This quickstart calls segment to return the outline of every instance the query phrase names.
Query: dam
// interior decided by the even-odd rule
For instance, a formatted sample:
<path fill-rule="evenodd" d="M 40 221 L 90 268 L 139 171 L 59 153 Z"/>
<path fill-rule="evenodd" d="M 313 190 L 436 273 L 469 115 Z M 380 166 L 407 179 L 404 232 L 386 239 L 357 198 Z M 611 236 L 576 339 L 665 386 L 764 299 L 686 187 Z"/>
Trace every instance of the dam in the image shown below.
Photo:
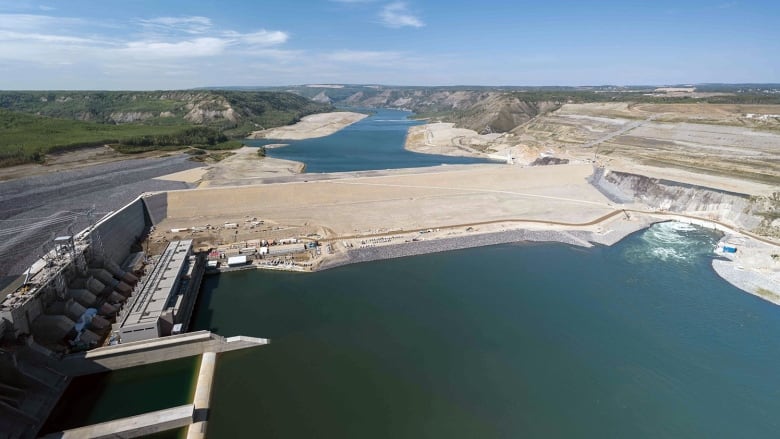
<path fill-rule="evenodd" d="M 206 331 L 187 333 L 205 269 L 205 255 L 194 250 L 191 239 L 170 242 L 160 254 L 147 254 L 140 246 L 140 241 L 154 226 L 154 221 L 165 217 L 165 194 L 146 194 L 75 235 L 60 236 L 53 240 L 47 253 L 0 293 L 0 430 L 15 438 L 35 437 L 44 422 L 73 377 L 115 370 L 191 356 L 207 356 L 213 364 L 217 353 L 267 344 L 268 340 L 248 337 L 225 338 Z M 155 419 L 171 420 L 168 415 L 146 417 L 138 435 L 181 426 L 182 418 L 177 415 L 175 422 L 161 421 L 156 428 Z M 64 437 L 80 437 L 78 431 Z M 205 380 L 202 385 L 210 388 L 210 380 Z M 188 424 L 196 421 L 197 416 L 192 415 Z"/>

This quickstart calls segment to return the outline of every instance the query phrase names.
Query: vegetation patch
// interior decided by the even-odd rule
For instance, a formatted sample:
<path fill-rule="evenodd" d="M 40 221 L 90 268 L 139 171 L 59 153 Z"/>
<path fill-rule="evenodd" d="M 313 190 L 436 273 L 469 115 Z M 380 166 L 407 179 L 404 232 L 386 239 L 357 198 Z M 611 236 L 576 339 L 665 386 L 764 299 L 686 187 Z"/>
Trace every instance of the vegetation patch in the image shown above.
<path fill-rule="evenodd" d="M 81 147 L 111 145 L 119 152 L 135 154 L 153 151 L 170 151 L 181 150 L 191 146 L 208 150 L 228 150 L 241 148 L 239 139 L 256 130 L 294 123 L 306 115 L 332 110 L 330 105 L 317 103 L 298 95 L 283 92 L 194 90 L 190 91 L 119 92 L 74 92 L 52 91 L 30 92 L 0 92 L 0 167 L 31 163 L 43 163 L 48 153 L 72 150 Z"/>
<path fill-rule="evenodd" d="M 152 126 L 135 124 L 117 125 L 102 124 L 72 120 L 58 119 L 0 110 L 0 167 L 17 165 L 27 163 L 43 163 L 46 154 L 56 152 L 115 143 L 142 135 L 166 135 L 182 129 L 182 125 Z"/>
<path fill-rule="evenodd" d="M 769 301 L 775 302 L 780 301 L 780 295 L 777 294 L 772 291 L 768 290 L 764 288 L 758 287 L 756 290 L 755 294 Z"/>

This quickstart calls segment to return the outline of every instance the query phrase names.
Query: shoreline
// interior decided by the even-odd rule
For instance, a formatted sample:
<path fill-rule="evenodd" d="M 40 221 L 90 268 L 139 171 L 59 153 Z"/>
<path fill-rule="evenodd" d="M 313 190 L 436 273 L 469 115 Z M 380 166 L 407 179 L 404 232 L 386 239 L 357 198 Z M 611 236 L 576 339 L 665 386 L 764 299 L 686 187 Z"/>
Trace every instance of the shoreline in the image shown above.
<path fill-rule="evenodd" d="M 600 233 L 583 226 L 579 229 L 573 227 L 558 229 L 547 227 L 506 229 L 456 236 L 447 236 L 388 244 L 368 245 L 362 248 L 349 248 L 325 258 L 319 264 L 315 264 L 309 269 L 293 266 L 269 266 L 261 264 L 253 264 L 244 269 L 257 269 L 309 273 L 323 271 L 348 265 L 414 256 L 506 244 L 521 245 L 540 243 L 556 243 L 587 248 L 597 245 L 612 246 L 633 234 L 647 229 L 657 223 L 674 221 L 717 230 L 723 234 L 719 245 L 737 237 L 756 246 L 761 242 L 718 223 L 705 220 L 682 217 L 676 214 L 648 213 L 629 211 L 634 215 L 629 222 L 621 222 L 619 226 Z M 727 258 L 713 258 L 711 265 L 716 274 L 722 279 L 741 291 L 753 295 L 776 305 L 780 305 L 780 292 L 777 288 L 778 281 L 763 275 L 755 268 L 746 268 Z M 615 218 L 609 218 L 598 224 L 615 225 Z M 337 243 L 345 240 L 341 238 L 331 238 L 323 241 Z M 776 273 L 774 277 L 780 277 L 780 273 Z"/>
<path fill-rule="evenodd" d="M 298 122 L 294 124 L 262 130 L 252 132 L 245 138 L 254 140 L 261 139 L 288 140 L 301 140 L 325 137 L 335 133 L 367 117 L 368 114 L 342 111 L 322 113 L 306 116 Z M 276 147 L 282 145 L 278 143 Z"/>
<path fill-rule="evenodd" d="M 453 237 L 388 245 L 384 246 L 350 249 L 340 258 L 335 258 L 324 262 L 312 272 L 326 270 L 352 264 L 399 258 L 405 257 L 506 244 L 512 244 L 521 245 L 531 243 L 557 243 L 585 247 L 591 247 L 595 244 L 611 246 L 615 243 L 602 243 L 588 240 L 594 236 L 592 232 L 581 230 L 546 230 L 516 229 L 478 234 L 465 237 Z M 636 230 L 630 231 L 622 238 L 647 227 L 643 225 Z"/>

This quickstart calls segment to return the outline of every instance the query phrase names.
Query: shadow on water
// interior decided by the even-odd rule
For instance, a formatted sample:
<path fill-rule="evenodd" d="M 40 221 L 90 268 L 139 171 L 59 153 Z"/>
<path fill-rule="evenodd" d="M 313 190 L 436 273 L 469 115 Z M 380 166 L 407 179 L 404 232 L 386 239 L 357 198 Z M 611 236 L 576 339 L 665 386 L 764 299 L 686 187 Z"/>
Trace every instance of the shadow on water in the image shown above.
<path fill-rule="evenodd" d="M 190 403 L 193 393 L 199 357 L 191 357 L 146 366 L 142 366 L 111 372 L 75 378 L 55 408 L 41 431 L 42 434 L 75 428 Z"/>
<path fill-rule="evenodd" d="M 213 292 L 219 289 L 220 281 L 223 277 L 218 274 L 204 276 L 203 279 L 201 289 L 193 310 L 193 319 L 190 325 L 192 330 L 196 327 L 202 329 L 208 330 L 215 333 L 219 333 L 219 327 L 211 326 L 206 322 L 211 322 L 214 311 L 211 306 Z"/>

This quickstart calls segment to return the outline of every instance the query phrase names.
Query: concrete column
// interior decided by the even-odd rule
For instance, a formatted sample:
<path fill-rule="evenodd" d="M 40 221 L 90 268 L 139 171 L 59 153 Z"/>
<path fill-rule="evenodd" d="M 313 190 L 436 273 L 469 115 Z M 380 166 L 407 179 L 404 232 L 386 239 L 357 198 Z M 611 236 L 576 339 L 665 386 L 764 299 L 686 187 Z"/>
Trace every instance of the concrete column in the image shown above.
<path fill-rule="evenodd" d="M 205 439 L 212 386 L 215 371 L 216 361 L 216 352 L 204 352 L 201 357 L 201 363 L 199 371 L 193 403 L 194 405 L 194 422 L 188 428 L 187 439 Z"/>

